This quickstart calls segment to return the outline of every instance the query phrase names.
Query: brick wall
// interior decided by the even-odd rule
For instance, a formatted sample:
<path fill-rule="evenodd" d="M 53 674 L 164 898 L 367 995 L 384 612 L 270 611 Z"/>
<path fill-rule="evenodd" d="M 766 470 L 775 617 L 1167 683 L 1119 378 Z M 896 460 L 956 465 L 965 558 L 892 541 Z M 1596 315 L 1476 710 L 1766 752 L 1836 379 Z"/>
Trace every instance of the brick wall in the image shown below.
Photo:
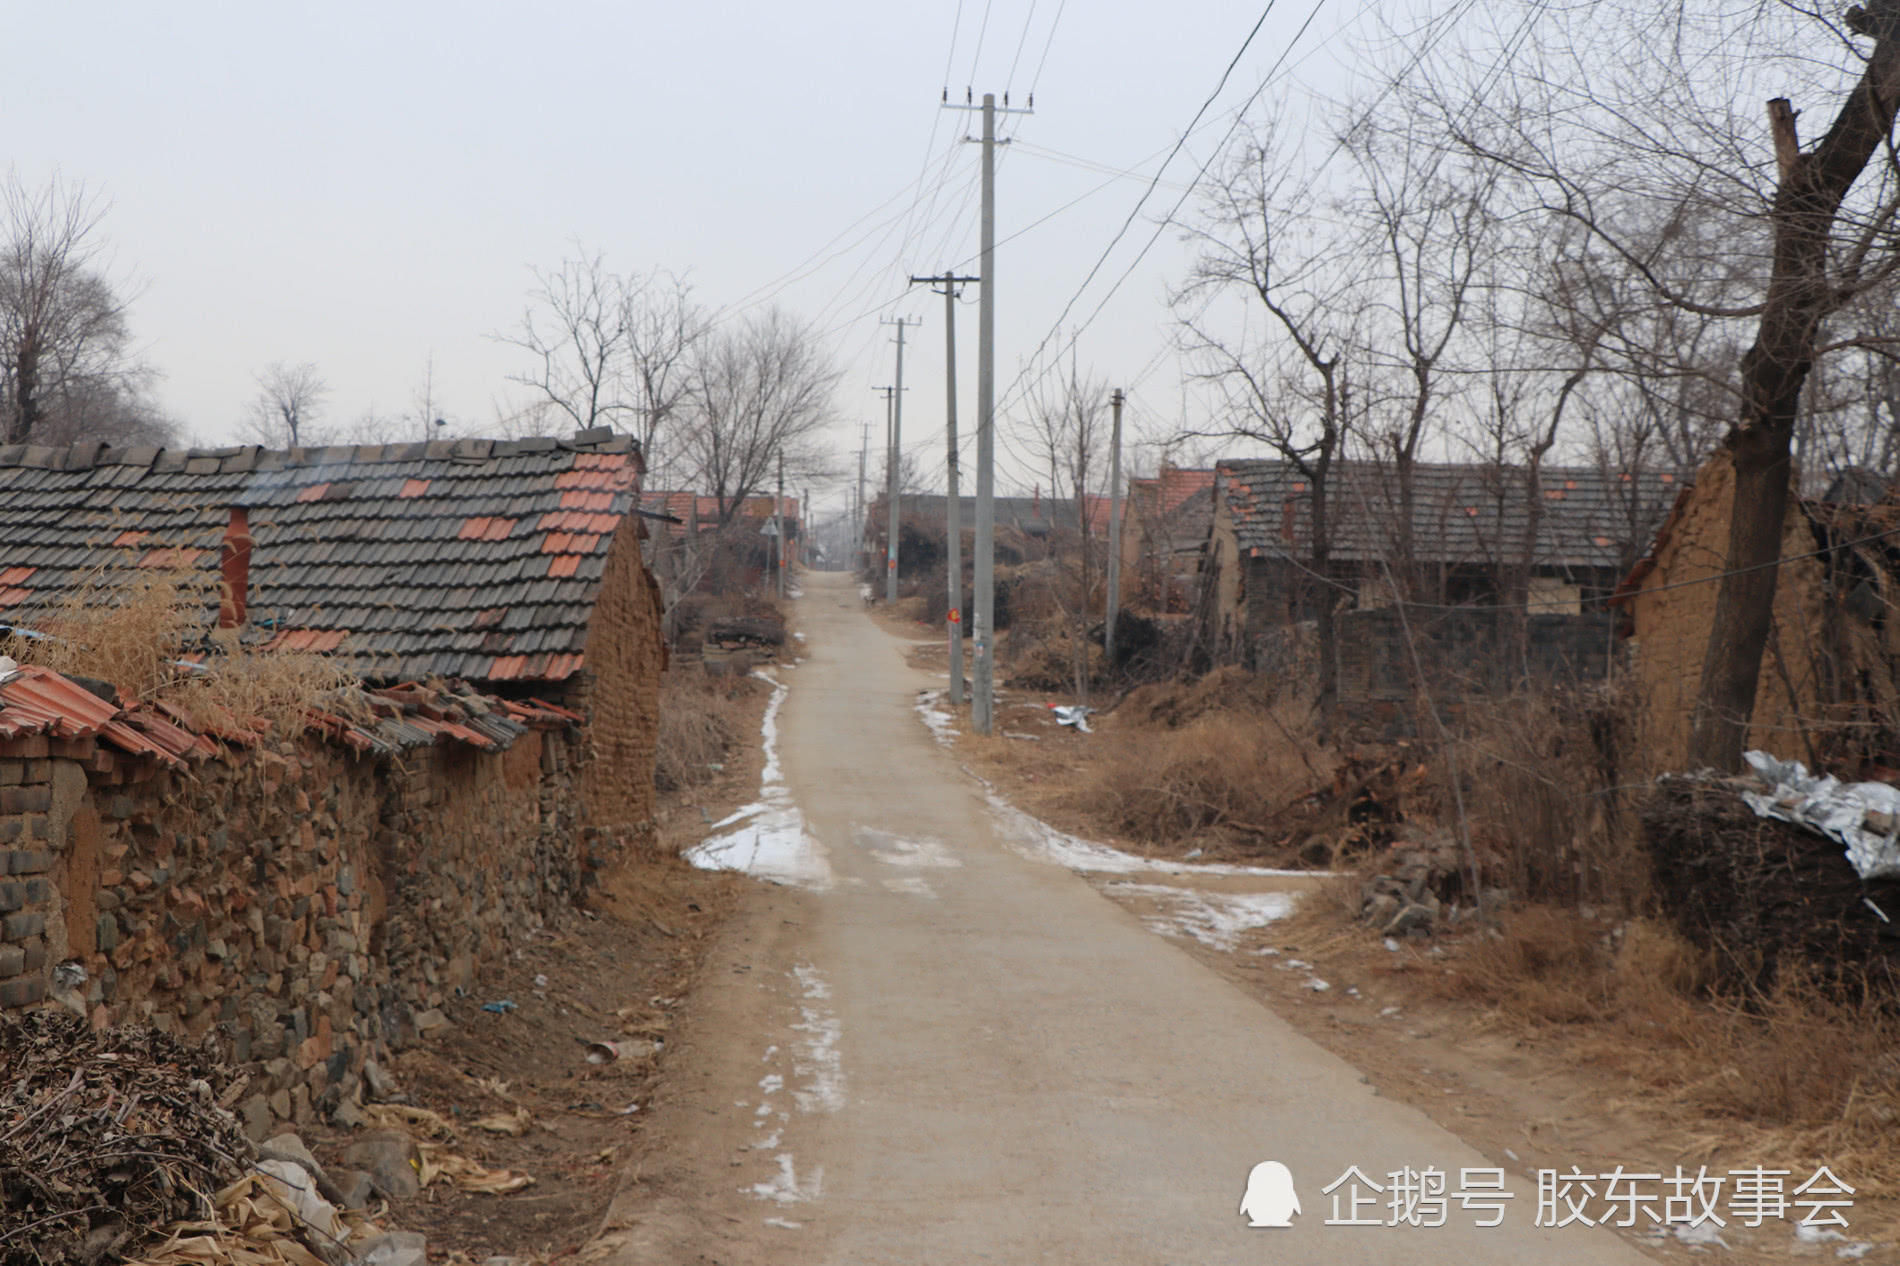
<path fill-rule="evenodd" d="M 659 679 L 666 663 L 666 651 L 660 628 L 664 613 L 659 587 L 643 562 L 640 546 L 641 531 L 632 524 L 615 534 L 588 629 L 583 670 L 569 686 L 565 702 L 589 717 L 584 787 L 586 818 L 593 829 L 622 838 L 644 838 L 650 831 L 654 796 L 653 771 L 659 712 Z"/>
<path fill-rule="evenodd" d="M 0 747 L 0 1006 L 70 1005 L 101 1025 L 136 1019 L 194 1040 L 211 1033 L 253 1076 L 241 1113 L 254 1135 L 359 1101 L 364 1059 L 413 1039 L 419 1019 L 458 989 L 478 989 L 483 971 L 570 905 L 583 873 L 572 843 L 580 828 L 575 779 L 584 755 L 578 730 L 529 730 L 500 753 L 452 742 L 414 749 L 398 759 L 363 756 L 314 738 L 273 748 L 228 749 L 177 771 L 93 749 L 89 741 L 18 737 Z M 86 968 L 86 981 L 62 992 L 55 966 L 70 960 Z"/>

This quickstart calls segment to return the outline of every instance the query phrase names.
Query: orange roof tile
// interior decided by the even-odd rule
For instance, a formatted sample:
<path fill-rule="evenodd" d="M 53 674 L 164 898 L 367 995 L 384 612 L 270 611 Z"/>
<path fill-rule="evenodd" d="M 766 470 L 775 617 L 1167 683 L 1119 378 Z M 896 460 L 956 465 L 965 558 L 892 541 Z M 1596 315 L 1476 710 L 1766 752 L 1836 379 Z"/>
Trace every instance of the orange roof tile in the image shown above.
<path fill-rule="evenodd" d="M 305 503 L 319 501 L 327 494 L 331 486 L 329 481 L 308 486 L 301 490 L 294 500 L 300 503 Z"/>
<path fill-rule="evenodd" d="M 37 569 L 33 567 L 14 567 L 0 570 L 0 586 L 19 585 L 32 576 Z"/>
<path fill-rule="evenodd" d="M 573 576 L 577 573 L 581 558 L 576 554 L 561 554 L 552 559 L 548 572 L 550 577 L 566 577 Z"/>
<path fill-rule="evenodd" d="M 400 498 L 412 498 L 419 497 L 425 494 L 431 484 L 431 480 L 410 478 L 405 480 L 398 494 Z"/>
<path fill-rule="evenodd" d="M 490 519 L 483 516 L 475 516 L 465 520 L 457 535 L 457 539 L 464 540 L 480 540 L 484 539 Z"/>

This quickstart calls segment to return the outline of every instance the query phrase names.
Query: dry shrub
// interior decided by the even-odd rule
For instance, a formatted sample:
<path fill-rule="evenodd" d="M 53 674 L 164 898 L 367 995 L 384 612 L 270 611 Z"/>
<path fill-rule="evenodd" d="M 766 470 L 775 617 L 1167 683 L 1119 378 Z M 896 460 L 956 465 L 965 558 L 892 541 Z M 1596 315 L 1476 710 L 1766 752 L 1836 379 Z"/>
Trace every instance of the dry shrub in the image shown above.
<path fill-rule="evenodd" d="M 1617 756 L 1625 747 L 1625 714 L 1618 700 L 1606 692 L 1552 691 L 1493 701 L 1472 701 L 1455 742 L 1473 843 L 1483 864 L 1486 885 L 1502 887 L 1519 901 L 1593 906 L 1631 914 L 1645 910 L 1651 888 L 1637 805 L 1644 788 L 1639 780 L 1626 778 Z M 1442 759 L 1435 763 L 1448 772 L 1452 764 Z M 1453 808 L 1447 794 L 1440 812 Z"/>
<path fill-rule="evenodd" d="M 1019 622 L 1010 629 L 1000 647 L 1010 684 L 1025 689 L 1069 694 L 1076 692 L 1078 685 L 1093 686 L 1104 680 L 1105 660 L 1102 647 L 1077 631 L 1064 619 L 1049 619 L 1030 625 Z"/>
<path fill-rule="evenodd" d="M 71 676 L 103 681 L 132 703 L 164 700 L 201 724 L 212 722 L 285 734 L 301 732 L 309 709 L 357 711 L 342 693 L 359 682 L 347 658 L 296 651 L 267 651 L 241 641 L 236 631 L 214 629 L 218 595 L 214 576 L 188 568 L 122 568 L 109 571 L 101 566 L 67 591 L 39 623 L 50 636 L 39 639 L 10 634 L 0 645 L 0 653 Z"/>
<path fill-rule="evenodd" d="M 1318 786 L 1330 782 L 1334 759 L 1313 740 L 1304 717 L 1288 706 L 1269 714 L 1224 710 L 1207 712 L 1175 730 L 1116 734 L 1077 792 L 1078 808 L 1126 838 L 1151 845 L 1169 844 L 1201 831 L 1227 829 L 1254 835 L 1276 834 L 1278 820 Z"/>
<path fill-rule="evenodd" d="M 706 783 L 719 771 L 711 767 L 721 764 L 747 736 L 747 710 L 744 701 L 758 689 L 748 677 L 712 678 L 696 666 L 684 665 L 664 672 L 660 684 L 660 717 L 655 760 L 655 788 L 666 793 Z"/>
<path fill-rule="evenodd" d="M 1215 710 L 1245 707 L 1263 709 L 1271 704 L 1273 683 L 1241 666 L 1221 666 L 1190 682 L 1170 681 L 1141 685 L 1130 691 L 1115 708 L 1114 714 L 1117 725 L 1149 729 L 1177 729 Z"/>

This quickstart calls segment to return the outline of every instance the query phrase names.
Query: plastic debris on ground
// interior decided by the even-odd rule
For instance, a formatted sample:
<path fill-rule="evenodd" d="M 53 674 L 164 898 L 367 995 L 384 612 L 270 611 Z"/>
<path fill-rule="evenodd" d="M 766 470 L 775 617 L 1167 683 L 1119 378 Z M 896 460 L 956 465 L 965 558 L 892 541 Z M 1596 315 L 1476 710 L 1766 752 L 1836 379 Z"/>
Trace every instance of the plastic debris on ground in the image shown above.
<path fill-rule="evenodd" d="M 1782 761 L 1763 751 L 1749 751 L 1744 758 L 1768 789 L 1764 792 L 1743 791 L 1740 796 L 1757 815 L 1799 825 L 1844 844 L 1849 861 L 1862 879 L 1900 878 L 1900 788 L 1876 782 L 1845 784 L 1830 775 L 1812 775 L 1800 761 Z"/>
<path fill-rule="evenodd" d="M 485 1012 L 500 1014 L 506 1014 L 517 1009 L 517 1005 L 512 999 L 503 999 L 483 1004 L 481 1009 Z"/>
<path fill-rule="evenodd" d="M 1047 705 L 1060 725 L 1073 727 L 1083 733 L 1092 733 L 1086 718 L 1096 710 L 1085 705 L 1052 705 Z"/>

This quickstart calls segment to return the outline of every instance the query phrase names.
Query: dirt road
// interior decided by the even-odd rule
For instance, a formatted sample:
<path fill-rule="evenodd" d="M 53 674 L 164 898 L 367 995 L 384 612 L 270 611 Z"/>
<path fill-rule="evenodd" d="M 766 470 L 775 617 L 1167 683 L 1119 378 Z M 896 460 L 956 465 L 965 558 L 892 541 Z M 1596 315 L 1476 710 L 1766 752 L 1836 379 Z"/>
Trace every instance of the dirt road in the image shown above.
<path fill-rule="evenodd" d="M 1313 1044 L 1064 867 L 1032 857 L 980 789 L 933 740 L 912 707 L 919 689 L 940 684 L 905 666 L 899 645 L 868 619 L 849 577 L 810 575 L 796 616 L 811 640 L 809 659 L 780 673 L 787 690 L 766 725 L 776 751 L 756 813 L 719 826 L 721 860 L 775 874 L 712 963 L 676 1063 L 686 1081 L 654 1123 L 675 1157 L 616 1213 L 621 1259 L 846 1263 L 992 1262 L 1275 1263 L 1634 1263 L 1650 1259 L 1602 1229 L 1535 1229 L 1536 1186 L 1507 1175 L 1500 1226 L 1475 1226 L 1498 1215 L 1456 1198 L 1508 1160 L 1481 1155 L 1413 1110 L 1378 1097 L 1351 1066 Z M 1250 1228 L 1239 1210 L 1254 1165 L 1284 1163 L 1301 1207 L 1290 1227 Z M 1394 1225 L 1390 1173 L 1411 1169 L 1448 1175 L 1442 1226 Z M 1270 1175 L 1256 1210 L 1285 1212 Z M 1352 1184 L 1322 1191 L 1355 1165 L 1367 1180 Z M 1428 1224 L 1442 1216 L 1429 1199 L 1413 1213 Z M 1326 1225 L 1352 1216 L 1374 1225 Z"/>

